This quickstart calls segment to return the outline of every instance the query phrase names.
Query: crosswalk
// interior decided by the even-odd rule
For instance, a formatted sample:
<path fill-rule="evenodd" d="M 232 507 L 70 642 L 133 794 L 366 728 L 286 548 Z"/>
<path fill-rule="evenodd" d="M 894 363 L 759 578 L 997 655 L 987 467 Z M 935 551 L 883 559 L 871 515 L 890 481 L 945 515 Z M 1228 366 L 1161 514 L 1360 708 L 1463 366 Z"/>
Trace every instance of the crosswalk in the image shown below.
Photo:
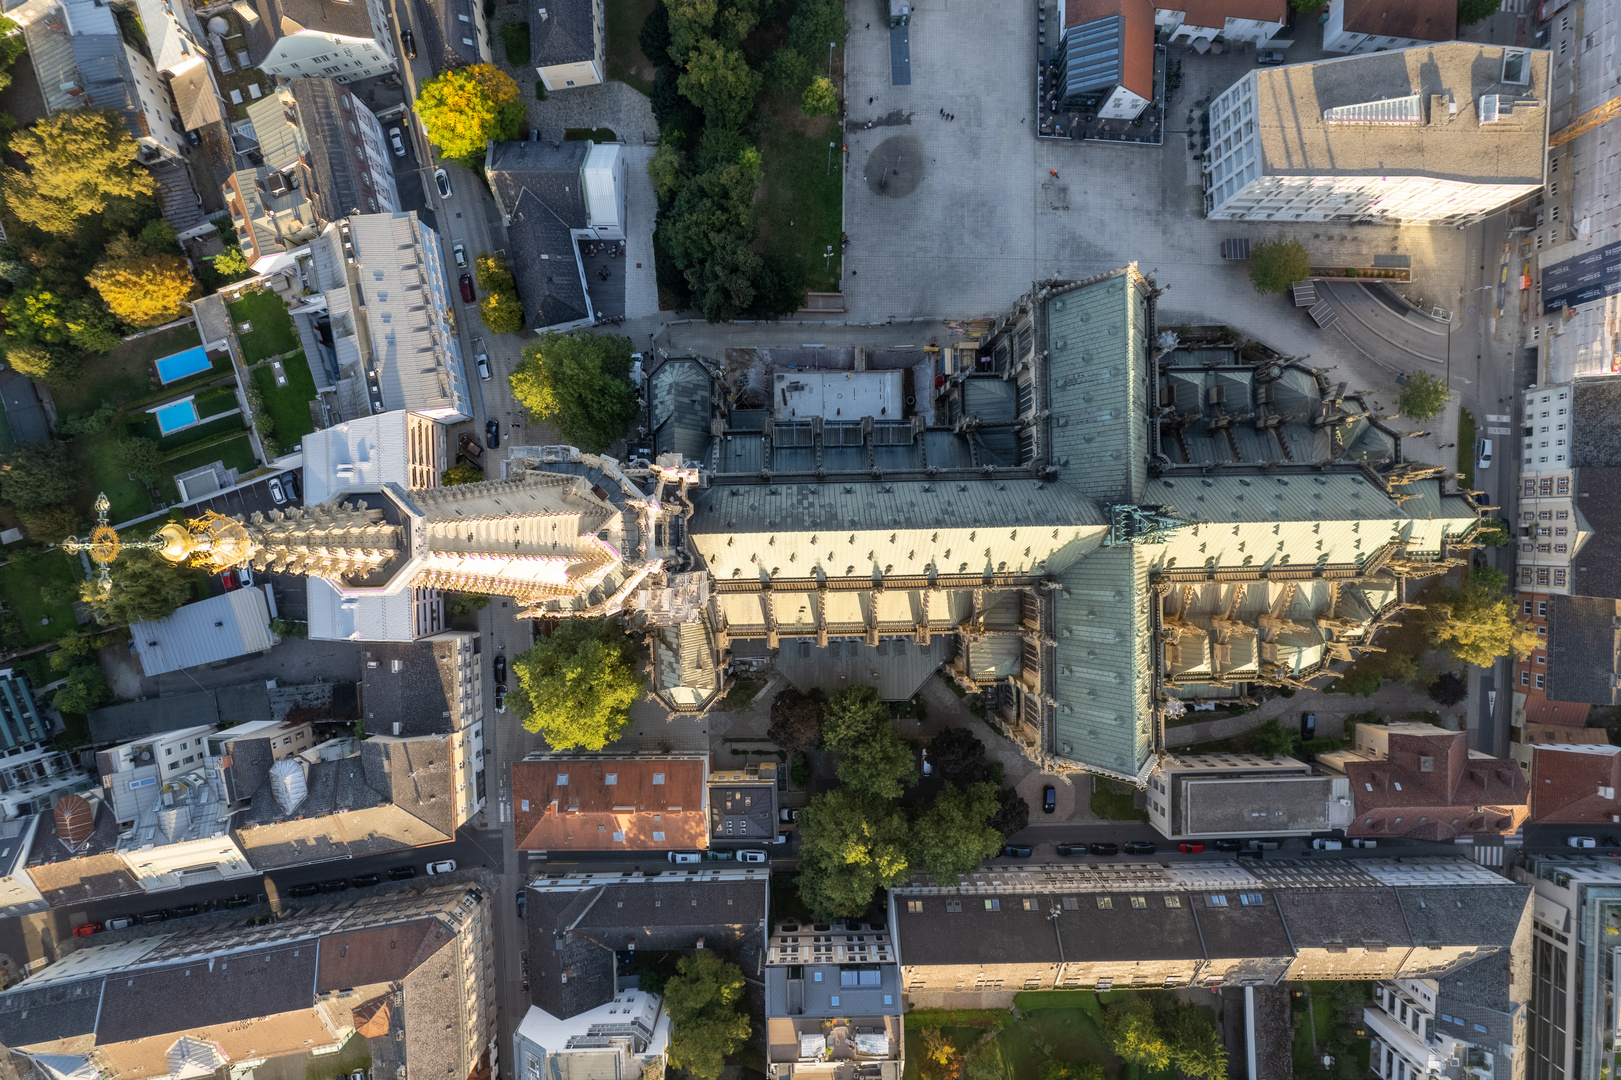
<path fill-rule="evenodd" d="M 1524 14 L 1530 11 L 1531 5 L 1531 0 L 1502 0 L 1499 10 L 1500 12 L 1516 14 Z"/>
<path fill-rule="evenodd" d="M 1501 845 L 1490 845 L 1474 844 L 1472 858 L 1481 865 L 1491 867 L 1503 867 L 1505 848 Z"/>

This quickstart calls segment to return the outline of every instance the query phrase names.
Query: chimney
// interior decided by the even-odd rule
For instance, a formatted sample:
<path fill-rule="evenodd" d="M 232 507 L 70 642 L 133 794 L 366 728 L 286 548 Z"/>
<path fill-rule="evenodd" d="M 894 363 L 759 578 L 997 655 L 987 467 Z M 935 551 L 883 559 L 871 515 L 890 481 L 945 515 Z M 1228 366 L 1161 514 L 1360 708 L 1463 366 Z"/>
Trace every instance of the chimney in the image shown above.
<path fill-rule="evenodd" d="M 705 945 L 705 939 L 701 937 L 697 939 L 696 946 L 697 949 L 704 949 Z"/>

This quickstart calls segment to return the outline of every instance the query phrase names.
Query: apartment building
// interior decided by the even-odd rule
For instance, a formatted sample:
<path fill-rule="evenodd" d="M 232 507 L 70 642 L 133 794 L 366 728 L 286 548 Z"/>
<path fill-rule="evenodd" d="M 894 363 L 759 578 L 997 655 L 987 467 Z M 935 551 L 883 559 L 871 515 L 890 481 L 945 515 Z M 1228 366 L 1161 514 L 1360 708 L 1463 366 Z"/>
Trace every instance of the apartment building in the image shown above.
<path fill-rule="evenodd" d="M 1504 953 L 1497 953 L 1436 978 L 1384 980 L 1373 987 L 1373 1003 L 1362 1011 L 1372 1048 L 1370 1068 L 1382 1080 L 1411 1080 L 1416 1077 L 1489 1078 L 1493 1080 L 1524 1080 L 1525 1056 L 1520 1051 L 1525 1039 L 1525 1006 L 1530 990 L 1529 967 Z"/>
<path fill-rule="evenodd" d="M 324 3 L 319 0 L 259 0 L 260 7 L 269 12 L 265 24 L 275 42 L 259 65 L 266 73 L 288 79 L 328 78 L 344 84 L 399 70 L 386 6 L 379 0 L 367 0 Z"/>
<path fill-rule="evenodd" d="M 849 1076 L 872 1080 L 900 1080 L 904 1069 L 903 998 L 900 973 L 888 928 L 883 923 L 839 920 L 819 926 L 788 920 L 777 923 L 768 937 L 764 969 L 767 1064 L 772 1080 Z"/>
<path fill-rule="evenodd" d="M 1531 789 L 1530 820 L 1531 824 L 1560 824 L 1578 827 L 1607 828 L 1621 823 L 1621 802 L 1617 798 L 1617 787 L 1621 785 L 1621 747 L 1596 742 L 1583 744 L 1536 744 L 1529 748 L 1531 760 Z M 1605 733 L 1598 729 L 1593 736 L 1601 739 Z"/>
<path fill-rule="evenodd" d="M 1547 700 L 1548 616 L 1551 594 L 1546 592 L 1527 592 L 1522 576 L 1521 588 L 1516 594 L 1520 602 L 1521 618 L 1535 626 L 1538 634 L 1537 646 L 1528 657 L 1515 659 L 1516 728 Z"/>
<path fill-rule="evenodd" d="M 537 751 L 511 766 L 516 849 L 524 852 L 700 850 L 709 846 L 710 813 L 709 760 L 707 753 L 666 754 L 632 754 L 550 753 Z"/>
<path fill-rule="evenodd" d="M 1242 753 L 1164 755 L 1147 781 L 1148 822 L 1165 837 L 1174 840 L 1253 836 L 1260 837 L 1302 835 L 1349 826 L 1353 817 L 1349 781 L 1343 776 L 1321 774 L 1299 759 Z"/>
<path fill-rule="evenodd" d="M 1541 189 L 1544 180 L 1549 56 L 1544 52 L 1452 41 L 1423 48 L 1252 70 L 1214 100 L 1210 108 L 1211 143 L 1204 166 L 1205 210 L 1210 219 L 1462 225 Z"/>
<path fill-rule="evenodd" d="M 777 762 L 763 762 L 739 768 L 714 770 L 708 779 L 709 842 L 765 844 L 773 843 L 778 835 L 777 806 Z"/>
<path fill-rule="evenodd" d="M 1323 51 L 1330 53 L 1365 53 L 1419 47 L 1452 40 L 1457 34 L 1457 6 L 1448 0 L 1330 0 L 1327 11 L 1328 17 L 1323 26 Z"/>
<path fill-rule="evenodd" d="M 155 69 L 167 83 L 183 128 L 189 133 L 223 120 L 224 109 L 196 12 L 191 6 L 171 0 L 137 0 L 136 6 Z"/>
<path fill-rule="evenodd" d="M 1154 15 L 1156 27 L 1170 44 L 1185 44 L 1202 53 L 1218 40 L 1230 44 L 1251 44 L 1259 48 L 1286 48 L 1293 43 L 1287 0 L 1169 0 L 1162 6 L 1156 4 Z"/>
<path fill-rule="evenodd" d="M 1621 595 L 1621 579 L 1608 577 L 1612 545 L 1621 548 L 1621 508 L 1616 508 L 1615 497 L 1621 490 L 1621 451 L 1611 434 L 1612 418 L 1621 406 L 1621 378 L 1593 377 L 1534 387 L 1522 393 L 1520 504 L 1515 541 L 1518 545 L 1519 592 L 1551 595 Z"/>
<path fill-rule="evenodd" d="M 393 158 L 378 117 L 344 85 L 331 79 L 299 79 L 290 81 L 249 106 L 248 113 L 260 156 L 267 170 L 283 175 L 284 182 L 300 189 L 313 210 L 312 228 L 354 214 L 395 212 L 400 204 L 392 167 Z"/>
<path fill-rule="evenodd" d="M 537 19 L 532 21 L 531 61 L 545 89 L 553 92 L 574 87 L 594 85 L 605 81 L 605 9 L 603 0 L 548 0 L 547 6 L 539 9 Z"/>
<path fill-rule="evenodd" d="M 488 1075 L 497 1050 L 490 898 L 476 885 L 456 882 L 291 903 L 281 919 L 264 926 L 196 924 L 185 929 L 91 941 L 0 995 L 0 1039 L 19 1080 L 51 1080 L 78 1075 L 114 1080 L 249 1074 L 254 1070 L 302 1076 L 311 1061 L 341 1052 L 370 1060 L 373 1075 L 423 1075 L 457 1080 Z"/>
<path fill-rule="evenodd" d="M 646 1072 L 662 1076 L 671 1025 L 660 995 L 629 988 L 619 990 L 610 1001 L 563 1021 L 531 1005 L 513 1034 L 515 1076 L 526 1079 L 547 1080 L 555 1077 L 624 1080 L 636 1080 Z"/>
<path fill-rule="evenodd" d="M 1607 597 L 1557 596 L 1551 599 L 1547 624 L 1547 694 L 1555 700 L 1584 703 L 1608 708 L 1621 702 L 1618 686 L 1621 679 L 1621 601 Z"/>

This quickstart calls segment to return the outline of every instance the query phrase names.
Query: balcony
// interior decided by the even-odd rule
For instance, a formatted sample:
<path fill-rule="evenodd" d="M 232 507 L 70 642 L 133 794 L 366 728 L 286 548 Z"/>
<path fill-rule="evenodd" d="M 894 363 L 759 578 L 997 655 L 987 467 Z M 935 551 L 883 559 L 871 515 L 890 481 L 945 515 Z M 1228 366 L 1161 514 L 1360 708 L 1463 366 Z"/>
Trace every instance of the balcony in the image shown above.
<path fill-rule="evenodd" d="M 773 1064 L 792 1064 L 801 1069 L 809 1065 L 850 1063 L 853 1067 L 900 1060 L 902 1045 L 900 1017 L 868 1016 L 825 1019 L 772 1017 L 768 1019 L 768 1060 Z M 814 1073 L 844 1080 L 879 1076 L 878 1072 L 863 1068 L 851 1068 L 847 1074 L 833 1071 Z"/>

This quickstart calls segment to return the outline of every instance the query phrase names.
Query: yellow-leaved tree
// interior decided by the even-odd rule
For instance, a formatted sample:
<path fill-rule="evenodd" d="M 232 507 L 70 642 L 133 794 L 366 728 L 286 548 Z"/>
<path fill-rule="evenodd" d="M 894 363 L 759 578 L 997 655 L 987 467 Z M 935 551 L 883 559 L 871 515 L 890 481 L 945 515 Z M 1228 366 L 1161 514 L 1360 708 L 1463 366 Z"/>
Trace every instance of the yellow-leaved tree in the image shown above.
<path fill-rule="evenodd" d="M 111 311 L 125 323 L 137 326 L 158 326 L 181 317 L 187 310 L 185 302 L 193 295 L 195 284 L 185 259 L 174 254 L 144 252 L 138 242 L 126 236 L 117 238 L 108 245 L 104 257 L 87 276 L 87 281 L 101 296 Z"/>
<path fill-rule="evenodd" d="M 103 109 L 64 109 L 11 136 L 8 147 L 27 162 L 27 170 L 5 168 L 2 180 L 6 202 L 19 219 L 54 235 L 71 233 L 85 217 L 100 215 L 113 225 L 124 225 L 133 217 L 139 197 L 152 195 L 157 188 L 151 174 L 136 162 L 138 148 L 117 112 Z"/>
<path fill-rule="evenodd" d="M 416 103 L 417 113 L 431 142 L 440 149 L 440 156 L 470 165 L 479 159 L 489 141 L 507 141 L 519 137 L 525 114 L 517 84 L 510 76 L 492 64 L 478 64 L 447 71 L 422 85 Z"/>

